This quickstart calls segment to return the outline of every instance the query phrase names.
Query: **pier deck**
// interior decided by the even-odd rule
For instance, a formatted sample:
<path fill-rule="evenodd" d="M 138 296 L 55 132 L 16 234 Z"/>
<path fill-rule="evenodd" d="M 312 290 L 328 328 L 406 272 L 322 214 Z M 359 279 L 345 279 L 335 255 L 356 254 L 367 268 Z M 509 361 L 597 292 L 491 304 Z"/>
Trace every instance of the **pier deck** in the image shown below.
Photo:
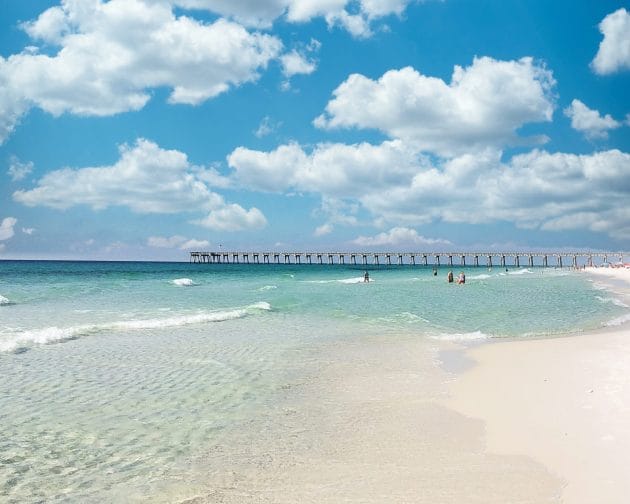
<path fill-rule="evenodd" d="M 507 267 L 535 266 L 550 267 L 571 267 L 590 266 L 612 262 L 622 264 L 627 253 L 619 252 L 501 252 L 329 252 L 288 252 L 268 251 L 254 252 L 232 251 L 211 251 L 207 252 L 195 251 L 190 253 L 190 262 L 205 264 L 278 264 L 361 265 L 365 266 L 398 265 L 442 266 Z"/>

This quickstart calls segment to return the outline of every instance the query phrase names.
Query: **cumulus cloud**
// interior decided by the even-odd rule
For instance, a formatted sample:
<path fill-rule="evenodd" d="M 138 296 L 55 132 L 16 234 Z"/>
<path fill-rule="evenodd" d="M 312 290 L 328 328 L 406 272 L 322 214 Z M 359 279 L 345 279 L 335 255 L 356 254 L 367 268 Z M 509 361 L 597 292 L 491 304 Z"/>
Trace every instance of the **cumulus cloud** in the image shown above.
<path fill-rule="evenodd" d="M 153 236 L 148 238 L 147 243 L 148 246 L 156 248 L 177 248 L 181 250 L 189 250 L 205 248 L 209 246 L 209 241 L 205 240 L 188 239 L 179 235 L 173 235 L 175 236 L 167 237 Z"/>
<path fill-rule="evenodd" d="M 589 139 L 604 138 L 608 138 L 608 130 L 620 127 L 622 124 L 614 119 L 608 114 L 602 117 L 598 111 L 589 108 L 579 100 L 574 99 L 569 107 L 564 109 L 564 114 L 571 119 L 571 127 L 581 132 Z"/>
<path fill-rule="evenodd" d="M 282 67 L 283 74 L 288 77 L 299 74 L 310 74 L 314 72 L 317 66 L 315 62 L 296 50 L 292 50 L 292 51 L 281 56 L 280 60 Z"/>
<path fill-rule="evenodd" d="M 8 172 L 7 172 L 13 181 L 18 181 L 22 180 L 33 171 L 34 164 L 30 161 L 25 163 L 21 162 L 17 157 L 11 155 L 10 162 Z"/>
<path fill-rule="evenodd" d="M 267 191 L 297 191 L 320 195 L 323 201 L 354 203 L 357 207 L 349 216 L 355 224 L 359 210 L 371 216 L 376 224 L 410 227 L 438 221 L 475 224 L 502 221 L 513 222 L 522 227 L 553 229 L 577 228 L 589 216 L 588 229 L 603 232 L 615 237 L 630 236 L 630 228 L 623 216 L 630 194 L 630 154 L 615 150 L 579 155 L 536 150 L 502 161 L 502 150 L 490 148 L 441 160 L 427 158 L 398 139 L 377 145 L 319 144 L 309 151 L 296 144 L 283 145 L 269 152 L 238 148 L 227 158 L 236 179 L 242 184 L 253 189 Z M 330 224 L 336 222 L 351 225 L 350 221 L 335 221 L 335 213 L 331 212 Z M 571 221 L 570 215 L 581 217 Z"/>
<path fill-rule="evenodd" d="M 376 81 L 359 74 L 353 74 L 335 90 L 325 110 L 314 122 L 319 128 L 370 128 L 379 130 L 392 138 L 404 139 L 421 149 L 447 155 L 481 148 L 524 142 L 516 136 L 516 130 L 527 123 L 551 121 L 554 106 L 551 88 L 556 84 L 550 71 L 529 57 L 514 61 L 499 61 L 486 57 L 474 59 L 473 64 L 467 68 L 455 67 L 450 84 L 440 79 L 423 75 L 411 67 L 389 71 Z"/>
<path fill-rule="evenodd" d="M 22 231 L 24 234 L 31 235 L 35 232 L 35 229 L 33 228 L 22 228 Z"/>
<path fill-rule="evenodd" d="M 598 52 L 591 63 L 591 67 L 597 74 L 604 75 L 611 74 L 621 70 L 625 70 L 630 69 L 630 14 L 624 7 L 606 16 L 599 25 L 599 28 L 604 37 L 599 46 Z"/>
<path fill-rule="evenodd" d="M 240 211 L 248 215 L 262 215 L 256 207 L 246 211 L 237 205 L 226 203 L 221 195 L 210 190 L 203 180 L 205 169 L 190 164 L 185 154 L 176 150 L 165 150 L 147 139 L 138 139 L 133 146 L 124 145 L 119 148 L 121 158 L 113 165 L 75 169 L 67 168 L 51 171 L 39 180 L 34 189 L 14 191 L 13 200 L 29 206 L 45 206 L 58 209 L 64 209 L 78 205 L 87 205 L 97 210 L 113 206 L 123 206 L 140 213 L 210 212 L 211 217 L 225 211 L 229 214 Z M 239 222 L 237 228 L 231 228 L 231 221 L 216 226 L 222 230 L 245 229 L 244 223 Z M 260 220 L 252 219 L 250 223 L 255 227 L 260 224 Z"/>
<path fill-rule="evenodd" d="M 287 21 L 293 23 L 302 23 L 307 22 L 317 17 L 324 17 L 329 27 L 339 26 L 349 31 L 355 37 L 366 37 L 372 34 L 370 24 L 376 20 L 391 15 L 402 15 L 407 6 L 414 0 L 169 0 L 175 5 L 185 8 L 207 9 L 222 16 L 230 17 L 246 25 L 269 28 L 276 19 L 282 17 Z"/>
<path fill-rule="evenodd" d="M 604 232 L 614 237 L 630 237 L 630 227 L 624 217 L 630 192 L 630 155 L 616 150 L 612 150 L 586 155 L 555 153 L 535 150 L 529 153 L 513 157 L 507 164 L 500 161 L 501 153 L 487 152 L 482 159 L 468 155 L 450 160 L 443 165 L 418 174 L 409 186 L 398 188 L 387 195 L 372 194 L 363 202 L 373 212 L 390 220 L 397 219 L 410 222 L 418 221 L 417 216 L 423 214 L 433 220 L 440 219 L 449 222 L 474 223 L 501 221 L 509 221 L 526 228 L 561 229 L 579 229 L 583 226 L 593 231 Z M 590 218 L 586 226 L 585 214 Z"/>
<path fill-rule="evenodd" d="M 319 192 L 331 197 L 356 197 L 376 189 L 383 190 L 396 185 L 402 180 L 410 179 L 423 159 L 398 139 L 377 145 L 362 143 L 353 145 L 337 144 L 318 144 L 309 153 L 296 143 L 282 145 L 270 152 L 258 151 L 240 147 L 234 150 L 228 157 L 228 164 L 235 170 L 234 175 L 238 182 L 251 189 L 273 192 L 292 190 L 308 192 Z"/>
<path fill-rule="evenodd" d="M 171 88 L 169 102 L 196 105 L 223 92 L 233 86 L 256 80 L 260 72 L 282 51 L 282 42 L 275 36 L 248 32 L 242 25 L 223 19 L 208 24 L 185 16 L 176 16 L 168 3 L 138 0 L 82 1 L 64 0 L 60 6 L 49 8 L 34 21 L 24 24 L 24 29 L 34 39 L 59 47 L 58 53 L 50 55 L 31 50 L 0 59 L 0 142 L 8 136 L 21 116 L 31 107 L 37 107 L 56 116 L 66 112 L 80 115 L 101 116 L 141 109 L 151 97 L 150 90 L 159 87 Z"/>
<path fill-rule="evenodd" d="M 229 204 L 212 211 L 204 218 L 193 222 L 199 225 L 210 229 L 222 231 L 237 231 L 251 229 L 259 229 L 267 226 L 267 221 L 261 211 L 254 207 L 249 210 L 246 210 L 240 206 L 235 204 Z"/>
<path fill-rule="evenodd" d="M 17 219 L 13 217 L 5 217 L 0 224 L 0 241 L 7 240 L 14 236 L 14 227 L 17 222 Z"/>
<path fill-rule="evenodd" d="M 331 223 L 326 223 L 322 225 L 321 225 L 316 228 L 314 232 L 314 236 L 319 237 L 329 234 L 333 231 L 334 227 Z"/>
<path fill-rule="evenodd" d="M 381 246 L 385 245 L 398 246 L 410 246 L 414 245 L 427 246 L 444 246 L 453 245 L 450 241 L 443 239 L 439 239 L 427 238 L 418 234 L 416 230 L 405 227 L 394 227 L 387 232 L 383 232 L 371 237 L 360 236 L 351 242 L 360 246 Z"/>

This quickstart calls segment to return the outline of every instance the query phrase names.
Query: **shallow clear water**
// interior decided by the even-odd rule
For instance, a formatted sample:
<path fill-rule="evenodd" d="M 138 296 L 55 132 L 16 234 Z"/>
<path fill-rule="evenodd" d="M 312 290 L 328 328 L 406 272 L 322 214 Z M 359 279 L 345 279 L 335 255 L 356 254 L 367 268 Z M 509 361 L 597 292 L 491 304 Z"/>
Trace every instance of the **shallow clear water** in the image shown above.
<path fill-rule="evenodd" d="M 252 419 L 281 400 L 285 390 L 313 366 L 318 347 L 371 334 L 437 339 L 470 340 L 508 336 L 525 337 L 558 334 L 596 328 L 612 320 L 626 317 L 630 309 L 608 291 L 599 290 L 583 274 L 551 269 L 466 269 L 467 285 L 446 284 L 446 267 L 434 277 L 430 267 L 370 267 L 371 283 L 363 283 L 363 269 L 348 266 L 212 265 L 174 263 L 4 262 L 0 262 L 0 492 L 11 502 L 46 501 L 154 500 L 161 495 L 177 501 L 179 485 L 189 490 L 203 483 L 205 467 L 196 469 L 190 463 L 218 442 L 253 437 Z"/>

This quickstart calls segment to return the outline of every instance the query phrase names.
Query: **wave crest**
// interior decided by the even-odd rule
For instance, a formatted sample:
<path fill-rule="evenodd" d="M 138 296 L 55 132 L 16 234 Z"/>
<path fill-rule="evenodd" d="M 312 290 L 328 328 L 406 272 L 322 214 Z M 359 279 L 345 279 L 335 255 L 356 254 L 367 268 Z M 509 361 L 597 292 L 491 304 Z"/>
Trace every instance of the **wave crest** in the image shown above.
<path fill-rule="evenodd" d="M 162 318 L 140 319 L 99 324 L 81 325 L 64 328 L 53 326 L 41 329 L 28 330 L 11 333 L 0 336 L 0 352 L 18 352 L 36 345 L 46 345 L 76 339 L 80 337 L 111 330 L 131 330 L 158 329 L 232 320 L 271 310 L 271 305 L 266 302 L 258 302 L 245 307 L 205 312 Z M 1 336 L 9 336 L 5 339 Z"/>
<path fill-rule="evenodd" d="M 177 279 L 173 279 L 171 283 L 177 286 L 192 286 L 197 285 L 192 279 L 188 278 L 181 278 Z"/>

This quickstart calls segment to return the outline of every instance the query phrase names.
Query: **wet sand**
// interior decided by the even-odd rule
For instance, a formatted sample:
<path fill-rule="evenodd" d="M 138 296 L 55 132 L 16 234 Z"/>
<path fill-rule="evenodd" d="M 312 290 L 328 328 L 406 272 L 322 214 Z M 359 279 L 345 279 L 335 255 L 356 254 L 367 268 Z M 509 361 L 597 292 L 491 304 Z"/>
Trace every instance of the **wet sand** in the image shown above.
<path fill-rule="evenodd" d="M 330 347 L 327 359 L 319 354 L 319 369 L 312 378 L 295 386 L 289 401 L 263 419 L 255 429 L 261 434 L 252 446 L 217 447 L 208 456 L 213 458 L 213 466 L 223 468 L 210 474 L 211 490 L 189 502 L 324 503 L 534 503 L 559 502 L 563 482 L 530 456 L 517 453 L 500 454 L 487 449 L 484 422 L 470 418 L 444 405 L 455 375 L 442 369 L 438 357 L 448 344 L 412 339 L 405 340 L 374 337 L 367 340 Z"/>

